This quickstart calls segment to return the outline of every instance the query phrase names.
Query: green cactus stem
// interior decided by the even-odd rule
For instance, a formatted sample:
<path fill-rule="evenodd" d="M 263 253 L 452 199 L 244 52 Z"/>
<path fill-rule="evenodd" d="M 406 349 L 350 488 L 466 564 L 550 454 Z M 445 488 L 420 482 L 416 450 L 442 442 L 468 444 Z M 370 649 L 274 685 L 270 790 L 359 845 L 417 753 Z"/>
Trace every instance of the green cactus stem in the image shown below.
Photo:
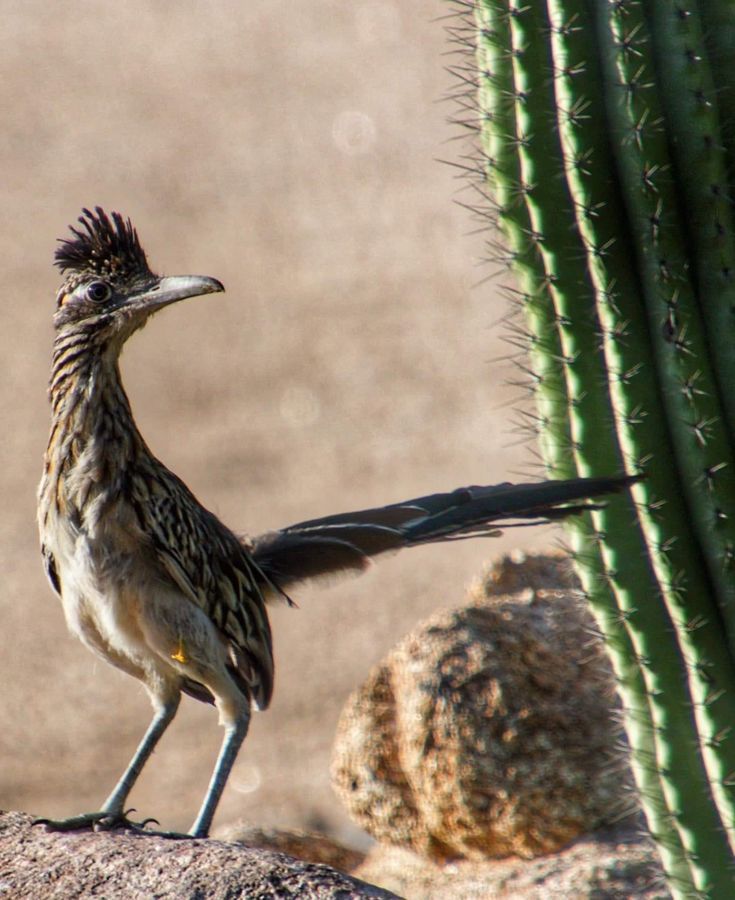
<path fill-rule="evenodd" d="M 530 382 L 538 397 L 537 431 L 549 473 L 557 477 L 623 471 L 646 474 L 627 501 L 619 497 L 576 528 L 571 537 L 583 584 L 616 669 L 640 798 L 675 897 L 735 897 L 735 536 L 735 221 L 730 180 L 735 159 L 735 81 L 726 38 L 735 36 L 735 3 L 676 0 L 456 0 L 473 35 L 476 66 L 476 118 L 492 218 L 499 224 L 519 276 L 529 354 Z"/>

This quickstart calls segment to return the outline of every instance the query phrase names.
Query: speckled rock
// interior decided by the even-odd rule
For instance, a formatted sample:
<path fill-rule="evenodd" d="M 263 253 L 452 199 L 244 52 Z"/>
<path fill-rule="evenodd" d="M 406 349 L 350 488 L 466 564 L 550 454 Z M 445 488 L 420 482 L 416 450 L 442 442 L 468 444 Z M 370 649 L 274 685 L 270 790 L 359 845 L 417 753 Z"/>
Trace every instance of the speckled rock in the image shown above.
<path fill-rule="evenodd" d="M 140 835 L 122 832 L 99 832 L 47 833 L 40 827 L 32 827 L 31 817 L 21 812 L 0 813 L 0 896 L 41 900 L 67 900 L 78 897 L 124 898 L 130 900 L 281 900 L 289 897 L 305 900 L 350 900 L 357 898 L 389 899 L 396 895 L 340 873 L 327 866 L 304 862 L 282 854 L 214 840 L 173 839 L 152 835 Z"/>
<path fill-rule="evenodd" d="M 590 616 L 577 594 L 566 560 L 553 557 L 531 557 L 523 561 L 504 559 L 472 590 L 468 606 L 436 614 L 403 640 L 349 699 L 339 723 L 332 764 L 333 784 L 354 820 L 380 841 L 406 846 L 432 859 L 534 856 L 555 851 L 577 837 L 619 816 L 623 802 L 632 803 L 615 719 L 613 677 Z"/>

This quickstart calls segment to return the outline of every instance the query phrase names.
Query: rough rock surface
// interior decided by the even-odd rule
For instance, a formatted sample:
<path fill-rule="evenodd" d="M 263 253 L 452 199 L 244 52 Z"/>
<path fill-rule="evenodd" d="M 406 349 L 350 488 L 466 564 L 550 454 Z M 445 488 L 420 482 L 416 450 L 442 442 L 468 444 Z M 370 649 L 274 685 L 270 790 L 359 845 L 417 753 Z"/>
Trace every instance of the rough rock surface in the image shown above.
<path fill-rule="evenodd" d="M 282 854 L 213 840 L 173 839 L 157 836 L 115 832 L 46 833 L 41 827 L 33 827 L 31 817 L 21 813 L 0 813 L 0 896 L 63 900 L 75 897 L 95 896 L 131 900 L 235 900 L 241 898 L 264 900 L 290 898 L 341 900 L 364 897 L 385 900 L 396 895 L 338 872 L 328 866 L 309 863 Z"/>
<path fill-rule="evenodd" d="M 590 615 L 578 597 L 566 559 L 533 556 L 519 563 L 504 558 L 471 593 L 469 606 L 436 614 L 406 637 L 348 701 L 338 727 L 332 769 L 334 786 L 354 819 L 380 841 L 408 847 L 435 860 L 537 855 L 552 852 L 621 815 L 621 801 L 632 802 L 624 787 L 628 767 L 619 752 L 619 728 L 614 722 L 613 677 Z"/>
<path fill-rule="evenodd" d="M 668 900 L 670 894 L 664 884 L 662 871 L 656 853 L 649 840 L 628 832 L 619 831 L 582 838 L 558 853 L 531 860 L 508 859 L 479 861 L 462 860 L 440 866 L 404 848 L 379 845 L 371 851 L 365 861 L 353 874 L 389 889 L 409 900 L 485 900 L 601 900 Z"/>

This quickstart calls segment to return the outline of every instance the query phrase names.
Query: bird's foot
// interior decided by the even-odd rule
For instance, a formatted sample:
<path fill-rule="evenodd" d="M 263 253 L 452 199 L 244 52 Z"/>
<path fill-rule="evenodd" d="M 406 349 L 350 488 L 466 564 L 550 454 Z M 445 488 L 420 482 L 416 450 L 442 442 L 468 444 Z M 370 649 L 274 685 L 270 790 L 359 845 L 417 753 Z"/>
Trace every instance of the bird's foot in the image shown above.
<path fill-rule="evenodd" d="M 148 818 L 140 822 L 133 822 L 128 818 L 128 814 L 136 811 L 132 809 L 118 812 L 102 811 L 82 814 L 64 819 L 59 820 L 47 819 L 36 819 L 32 824 L 42 826 L 48 831 L 57 831 L 61 832 L 91 829 L 95 831 L 121 830 L 134 833 L 150 835 L 162 833 L 150 830 L 146 830 L 146 826 L 151 823 L 159 824 L 156 819 Z"/>

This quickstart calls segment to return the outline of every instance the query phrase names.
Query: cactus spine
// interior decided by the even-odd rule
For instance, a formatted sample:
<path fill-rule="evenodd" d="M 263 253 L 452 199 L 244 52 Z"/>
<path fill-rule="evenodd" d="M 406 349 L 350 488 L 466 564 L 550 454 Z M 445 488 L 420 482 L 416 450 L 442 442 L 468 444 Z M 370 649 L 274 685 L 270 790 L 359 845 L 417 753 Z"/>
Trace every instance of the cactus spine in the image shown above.
<path fill-rule="evenodd" d="M 633 490 L 632 501 L 616 500 L 577 527 L 571 536 L 582 580 L 617 673 L 639 794 L 675 896 L 735 897 L 735 327 L 735 215 L 732 205 L 735 151 L 735 3 L 710 0 L 454 0 L 466 17 L 453 36 L 472 45 L 476 59 L 476 116 L 488 194 L 519 279 L 531 381 L 537 400 L 536 425 L 547 470 L 554 478 L 623 470 L 647 475 Z"/>

